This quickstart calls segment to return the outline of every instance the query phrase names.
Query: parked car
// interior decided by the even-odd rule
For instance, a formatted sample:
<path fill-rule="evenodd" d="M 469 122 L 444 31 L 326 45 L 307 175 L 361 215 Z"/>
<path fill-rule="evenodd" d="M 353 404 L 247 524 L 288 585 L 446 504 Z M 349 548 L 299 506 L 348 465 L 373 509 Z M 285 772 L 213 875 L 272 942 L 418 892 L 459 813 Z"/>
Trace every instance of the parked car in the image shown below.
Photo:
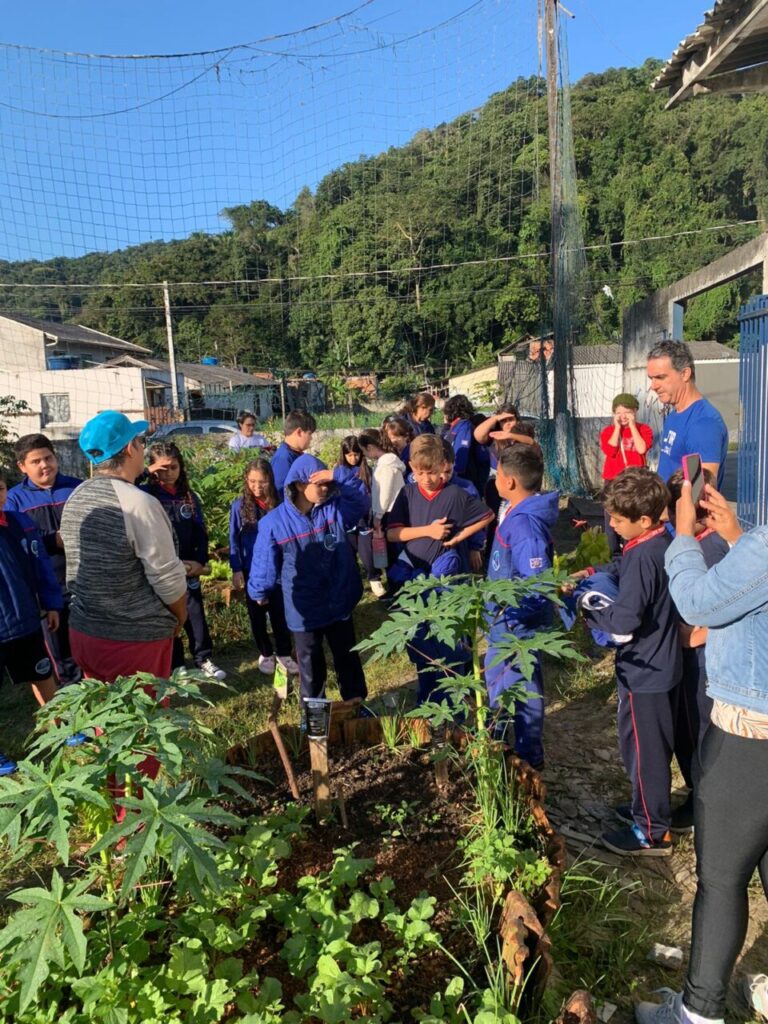
<path fill-rule="evenodd" d="M 191 420 L 181 423 L 171 423 L 159 425 L 155 432 L 151 436 L 151 440 L 159 440 L 163 438 L 185 435 L 203 436 L 210 435 L 229 435 L 238 432 L 238 424 L 233 420 L 204 420 Z"/>

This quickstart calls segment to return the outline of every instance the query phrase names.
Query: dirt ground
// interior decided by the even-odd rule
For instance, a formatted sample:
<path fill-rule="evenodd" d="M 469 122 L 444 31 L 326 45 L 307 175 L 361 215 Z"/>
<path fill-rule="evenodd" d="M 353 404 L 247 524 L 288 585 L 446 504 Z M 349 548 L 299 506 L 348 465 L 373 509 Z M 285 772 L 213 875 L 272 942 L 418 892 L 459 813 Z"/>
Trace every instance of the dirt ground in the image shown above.
<path fill-rule="evenodd" d="M 612 671 L 612 658 L 609 654 L 601 663 L 587 669 L 580 685 L 578 678 L 571 691 L 558 694 L 556 687 L 550 689 L 545 726 L 546 767 L 542 773 L 547 785 L 546 809 L 553 824 L 565 837 L 571 857 L 598 861 L 614 869 L 623 881 L 638 884 L 629 901 L 637 914 L 638 926 L 648 928 L 648 950 L 655 941 L 683 949 L 686 964 L 690 945 L 691 910 L 696 886 L 693 836 L 676 837 L 672 857 L 647 859 L 619 857 L 601 848 L 598 836 L 607 829 L 622 825 L 611 809 L 629 798 L 629 787 L 618 754 L 615 723 L 617 703 Z M 733 1020 L 744 1021 L 753 1020 L 737 990 L 739 977 L 744 973 L 764 973 L 768 964 L 768 903 L 756 877 L 750 891 L 750 923 L 747 939 L 736 972 L 728 1006 Z M 644 997 L 661 984 L 677 990 L 682 987 L 684 969 L 660 969 L 648 962 L 648 972 L 637 979 L 639 993 Z M 631 1000 L 626 992 L 617 992 L 615 1002 L 620 1006 L 613 1020 L 618 1024 L 631 1019 Z M 673 802 L 681 801 L 686 791 L 679 773 L 673 784 Z"/>

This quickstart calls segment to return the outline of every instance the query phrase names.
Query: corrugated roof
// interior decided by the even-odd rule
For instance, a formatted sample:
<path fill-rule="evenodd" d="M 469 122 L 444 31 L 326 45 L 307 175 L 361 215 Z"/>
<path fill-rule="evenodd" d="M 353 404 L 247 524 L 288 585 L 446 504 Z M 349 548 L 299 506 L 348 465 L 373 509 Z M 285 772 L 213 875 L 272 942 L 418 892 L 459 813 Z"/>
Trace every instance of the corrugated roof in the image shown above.
<path fill-rule="evenodd" d="M 81 325 L 64 323 L 33 318 L 12 313 L 2 312 L 0 318 L 14 321 L 41 331 L 62 341 L 70 341 L 100 347 L 105 347 L 138 353 L 149 353 L 149 349 L 140 346 Z"/>
<path fill-rule="evenodd" d="M 205 387 L 246 387 L 253 388 L 274 386 L 274 381 L 219 365 L 214 366 L 180 361 L 176 362 L 177 373 L 181 373 L 186 378 L 196 381 Z M 109 366 L 134 365 L 170 372 L 170 365 L 168 361 L 150 357 L 135 358 L 128 356 L 119 356 L 103 365 Z"/>
<path fill-rule="evenodd" d="M 752 6 L 762 6 L 765 0 L 715 0 L 714 6 L 704 13 L 704 20 L 695 30 L 681 41 L 651 85 L 654 90 L 681 85 L 683 68 L 692 57 L 709 46 L 713 39 L 729 22 Z M 740 47 L 732 60 L 726 59 L 717 66 L 716 74 L 768 61 L 768 52 L 763 41 L 753 48 L 755 52 L 747 52 Z"/>

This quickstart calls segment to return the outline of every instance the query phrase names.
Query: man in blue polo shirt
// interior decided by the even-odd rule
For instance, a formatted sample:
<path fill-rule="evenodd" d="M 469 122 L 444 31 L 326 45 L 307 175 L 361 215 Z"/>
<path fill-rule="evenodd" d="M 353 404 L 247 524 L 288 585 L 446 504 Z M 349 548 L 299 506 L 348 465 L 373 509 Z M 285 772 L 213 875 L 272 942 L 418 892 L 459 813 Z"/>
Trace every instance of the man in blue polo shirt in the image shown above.
<path fill-rule="evenodd" d="M 681 467 L 683 455 L 700 454 L 703 466 L 716 475 L 718 490 L 722 485 L 725 461 L 728 449 L 728 430 L 720 413 L 697 389 L 695 381 L 695 367 L 690 348 L 684 342 L 668 340 L 657 344 L 648 355 L 647 370 L 651 388 L 662 405 L 672 407 L 673 411 L 666 415 L 660 447 L 658 473 L 665 481 Z"/>
<path fill-rule="evenodd" d="M 69 598 L 65 588 L 66 572 L 64 548 L 59 531 L 64 504 L 82 480 L 59 473 L 58 461 L 51 442 L 46 435 L 35 433 L 22 436 L 14 445 L 14 453 L 19 471 L 23 474 L 22 482 L 9 489 L 6 507 L 9 511 L 25 513 L 39 530 L 57 581 L 64 592 L 64 605 L 57 631 L 50 631 L 43 619 L 43 629 L 47 648 L 52 659 L 55 678 L 60 686 L 80 681 L 81 672 L 71 656 L 68 627 L 69 615 Z"/>

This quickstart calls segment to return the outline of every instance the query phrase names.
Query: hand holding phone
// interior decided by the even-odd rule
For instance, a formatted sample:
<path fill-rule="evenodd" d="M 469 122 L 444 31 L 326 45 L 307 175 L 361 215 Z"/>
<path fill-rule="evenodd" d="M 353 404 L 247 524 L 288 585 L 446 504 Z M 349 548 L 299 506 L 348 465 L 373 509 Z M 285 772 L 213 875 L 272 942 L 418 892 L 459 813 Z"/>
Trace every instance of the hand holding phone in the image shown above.
<path fill-rule="evenodd" d="M 682 465 L 683 476 L 685 480 L 691 483 L 691 494 L 694 505 L 698 505 L 703 495 L 704 487 L 705 482 L 700 454 L 691 454 L 683 456 Z"/>

